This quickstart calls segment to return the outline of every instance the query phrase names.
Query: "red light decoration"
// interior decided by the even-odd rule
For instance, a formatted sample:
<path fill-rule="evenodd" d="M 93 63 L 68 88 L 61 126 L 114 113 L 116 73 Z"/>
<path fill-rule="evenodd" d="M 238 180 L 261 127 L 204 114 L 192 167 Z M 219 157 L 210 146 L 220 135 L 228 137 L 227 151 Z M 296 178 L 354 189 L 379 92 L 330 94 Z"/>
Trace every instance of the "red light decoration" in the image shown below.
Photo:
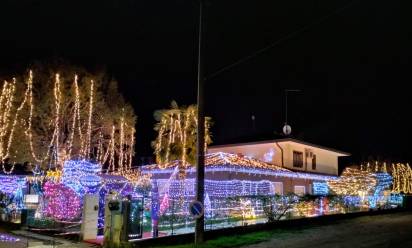
<path fill-rule="evenodd" d="M 73 220 L 79 217 L 81 205 L 80 198 L 72 189 L 62 184 L 49 181 L 45 183 L 44 188 L 44 195 L 47 201 L 47 205 L 45 209 L 45 215 L 57 220 Z"/>

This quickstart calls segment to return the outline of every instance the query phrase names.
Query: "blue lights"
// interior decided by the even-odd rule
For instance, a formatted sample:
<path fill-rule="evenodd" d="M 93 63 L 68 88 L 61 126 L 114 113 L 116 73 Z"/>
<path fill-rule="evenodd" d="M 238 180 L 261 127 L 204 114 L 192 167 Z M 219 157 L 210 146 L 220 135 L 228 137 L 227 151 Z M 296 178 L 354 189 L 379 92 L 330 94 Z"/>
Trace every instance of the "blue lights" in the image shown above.
<path fill-rule="evenodd" d="M 329 188 L 327 182 L 313 182 L 313 193 L 314 195 L 318 195 L 325 196 L 329 194 Z"/>
<path fill-rule="evenodd" d="M 403 201 L 404 199 L 402 194 L 394 194 L 392 193 L 389 197 L 389 203 L 392 204 L 396 205 L 401 206 L 403 205 Z"/>
<path fill-rule="evenodd" d="M 77 160 L 69 160 L 64 163 L 63 171 L 62 176 L 62 183 L 71 188 L 76 192 L 81 195 L 88 193 L 93 193 L 101 183 L 101 179 L 98 175 L 101 171 L 101 165 L 93 163 L 83 160 L 75 161 Z"/>

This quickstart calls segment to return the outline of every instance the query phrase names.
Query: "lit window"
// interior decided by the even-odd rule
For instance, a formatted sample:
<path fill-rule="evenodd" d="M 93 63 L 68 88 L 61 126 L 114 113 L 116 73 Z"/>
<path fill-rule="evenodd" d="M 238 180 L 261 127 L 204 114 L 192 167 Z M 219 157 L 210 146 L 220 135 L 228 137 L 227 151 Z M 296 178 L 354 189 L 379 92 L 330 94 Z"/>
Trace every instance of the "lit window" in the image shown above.
<path fill-rule="evenodd" d="M 294 151 L 293 152 L 293 167 L 295 167 L 302 168 L 303 166 L 303 154 L 302 152 Z"/>
<path fill-rule="evenodd" d="M 274 193 L 278 195 L 283 195 L 283 183 L 281 182 L 274 182 L 273 185 L 274 189 Z"/>
<path fill-rule="evenodd" d="M 297 195 L 301 196 L 305 195 L 305 186 L 294 186 L 294 193 Z"/>

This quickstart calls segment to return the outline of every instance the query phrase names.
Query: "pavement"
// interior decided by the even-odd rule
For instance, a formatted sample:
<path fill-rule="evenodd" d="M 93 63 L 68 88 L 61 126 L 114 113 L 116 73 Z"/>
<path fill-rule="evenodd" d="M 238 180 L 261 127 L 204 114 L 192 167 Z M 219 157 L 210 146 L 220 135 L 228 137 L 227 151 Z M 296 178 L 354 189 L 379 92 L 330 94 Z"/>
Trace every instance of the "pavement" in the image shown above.
<path fill-rule="evenodd" d="M 405 212 L 401 213 L 361 217 L 353 219 L 343 220 L 333 224 L 307 228 L 303 228 L 299 230 L 287 231 L 276 234 L 271 240 L 253 245 L 245 246 L 244 248 L 270 248 L 274 247 L 279 248 L 308 248 L 312 247 L 321 248 L 353 248 L 362 247 L 366 248 L 407 247 L 412 247 L 412 212 Z"/>
<path fill-rule="evenodd" d="M 58 248 L 86 248 L 99 247 L 95 245 L 82 242 L 78 242 L 39 234 L 23 230 L 15 230 L 10 233 L 0 233 L 0 238 L 2 234 L 3 236 L 8 238 L 0 239 L 0 248 L 49 248 L 53 247 Z"/>

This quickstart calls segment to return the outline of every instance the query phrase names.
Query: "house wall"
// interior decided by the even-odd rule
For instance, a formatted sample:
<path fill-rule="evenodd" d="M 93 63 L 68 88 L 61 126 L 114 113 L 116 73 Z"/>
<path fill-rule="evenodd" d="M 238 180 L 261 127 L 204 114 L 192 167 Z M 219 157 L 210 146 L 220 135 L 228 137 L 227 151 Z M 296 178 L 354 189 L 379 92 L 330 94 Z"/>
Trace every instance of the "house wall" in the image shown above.
<path fill-rule="evenodd" d="M 242 145 L 238 145 L 210 147 L 208 153 L 222 152 L 236 154 L 242 154 L 245 156 L 252 157 L 259 160 L 276 165 L 285 167 L 286 168 L 298 171 L 305 171 L 315 173 L 334 175 L 338 175 L 338 155 L 340 154 L 327 150 L 294 142 L 287 141 L 289 142 L 269 143 Z M 293 167 L 293 151 L 298 151 L 303 153 L 303 168 Z M 305 161 L 306 156 L 304 152 L 309 150 L 316 154 L 316 169 L 312 170 L 312 159 L 309 158 Z M 283 151 L 283 164 L 282 161 L 282 149 Z"/>
<path fill-rule="evenodd" d="M 329 151 L 322 149 L 297 143 L 288 142 L 278 143 L 284 149 L 284 167 L 290 169 L 298 171 L 304 171 L 308 172 L 325 174 L 334 175 L 338 175 L 338 155 L 334 152 Z M 303 152 L 303 167 L 301 168 L 293 166 L 293 151 Z M 306 157 L 306 153 L 310 151 L 316 155 L 316 169 L 312 169 L 312 158 Z"/>

